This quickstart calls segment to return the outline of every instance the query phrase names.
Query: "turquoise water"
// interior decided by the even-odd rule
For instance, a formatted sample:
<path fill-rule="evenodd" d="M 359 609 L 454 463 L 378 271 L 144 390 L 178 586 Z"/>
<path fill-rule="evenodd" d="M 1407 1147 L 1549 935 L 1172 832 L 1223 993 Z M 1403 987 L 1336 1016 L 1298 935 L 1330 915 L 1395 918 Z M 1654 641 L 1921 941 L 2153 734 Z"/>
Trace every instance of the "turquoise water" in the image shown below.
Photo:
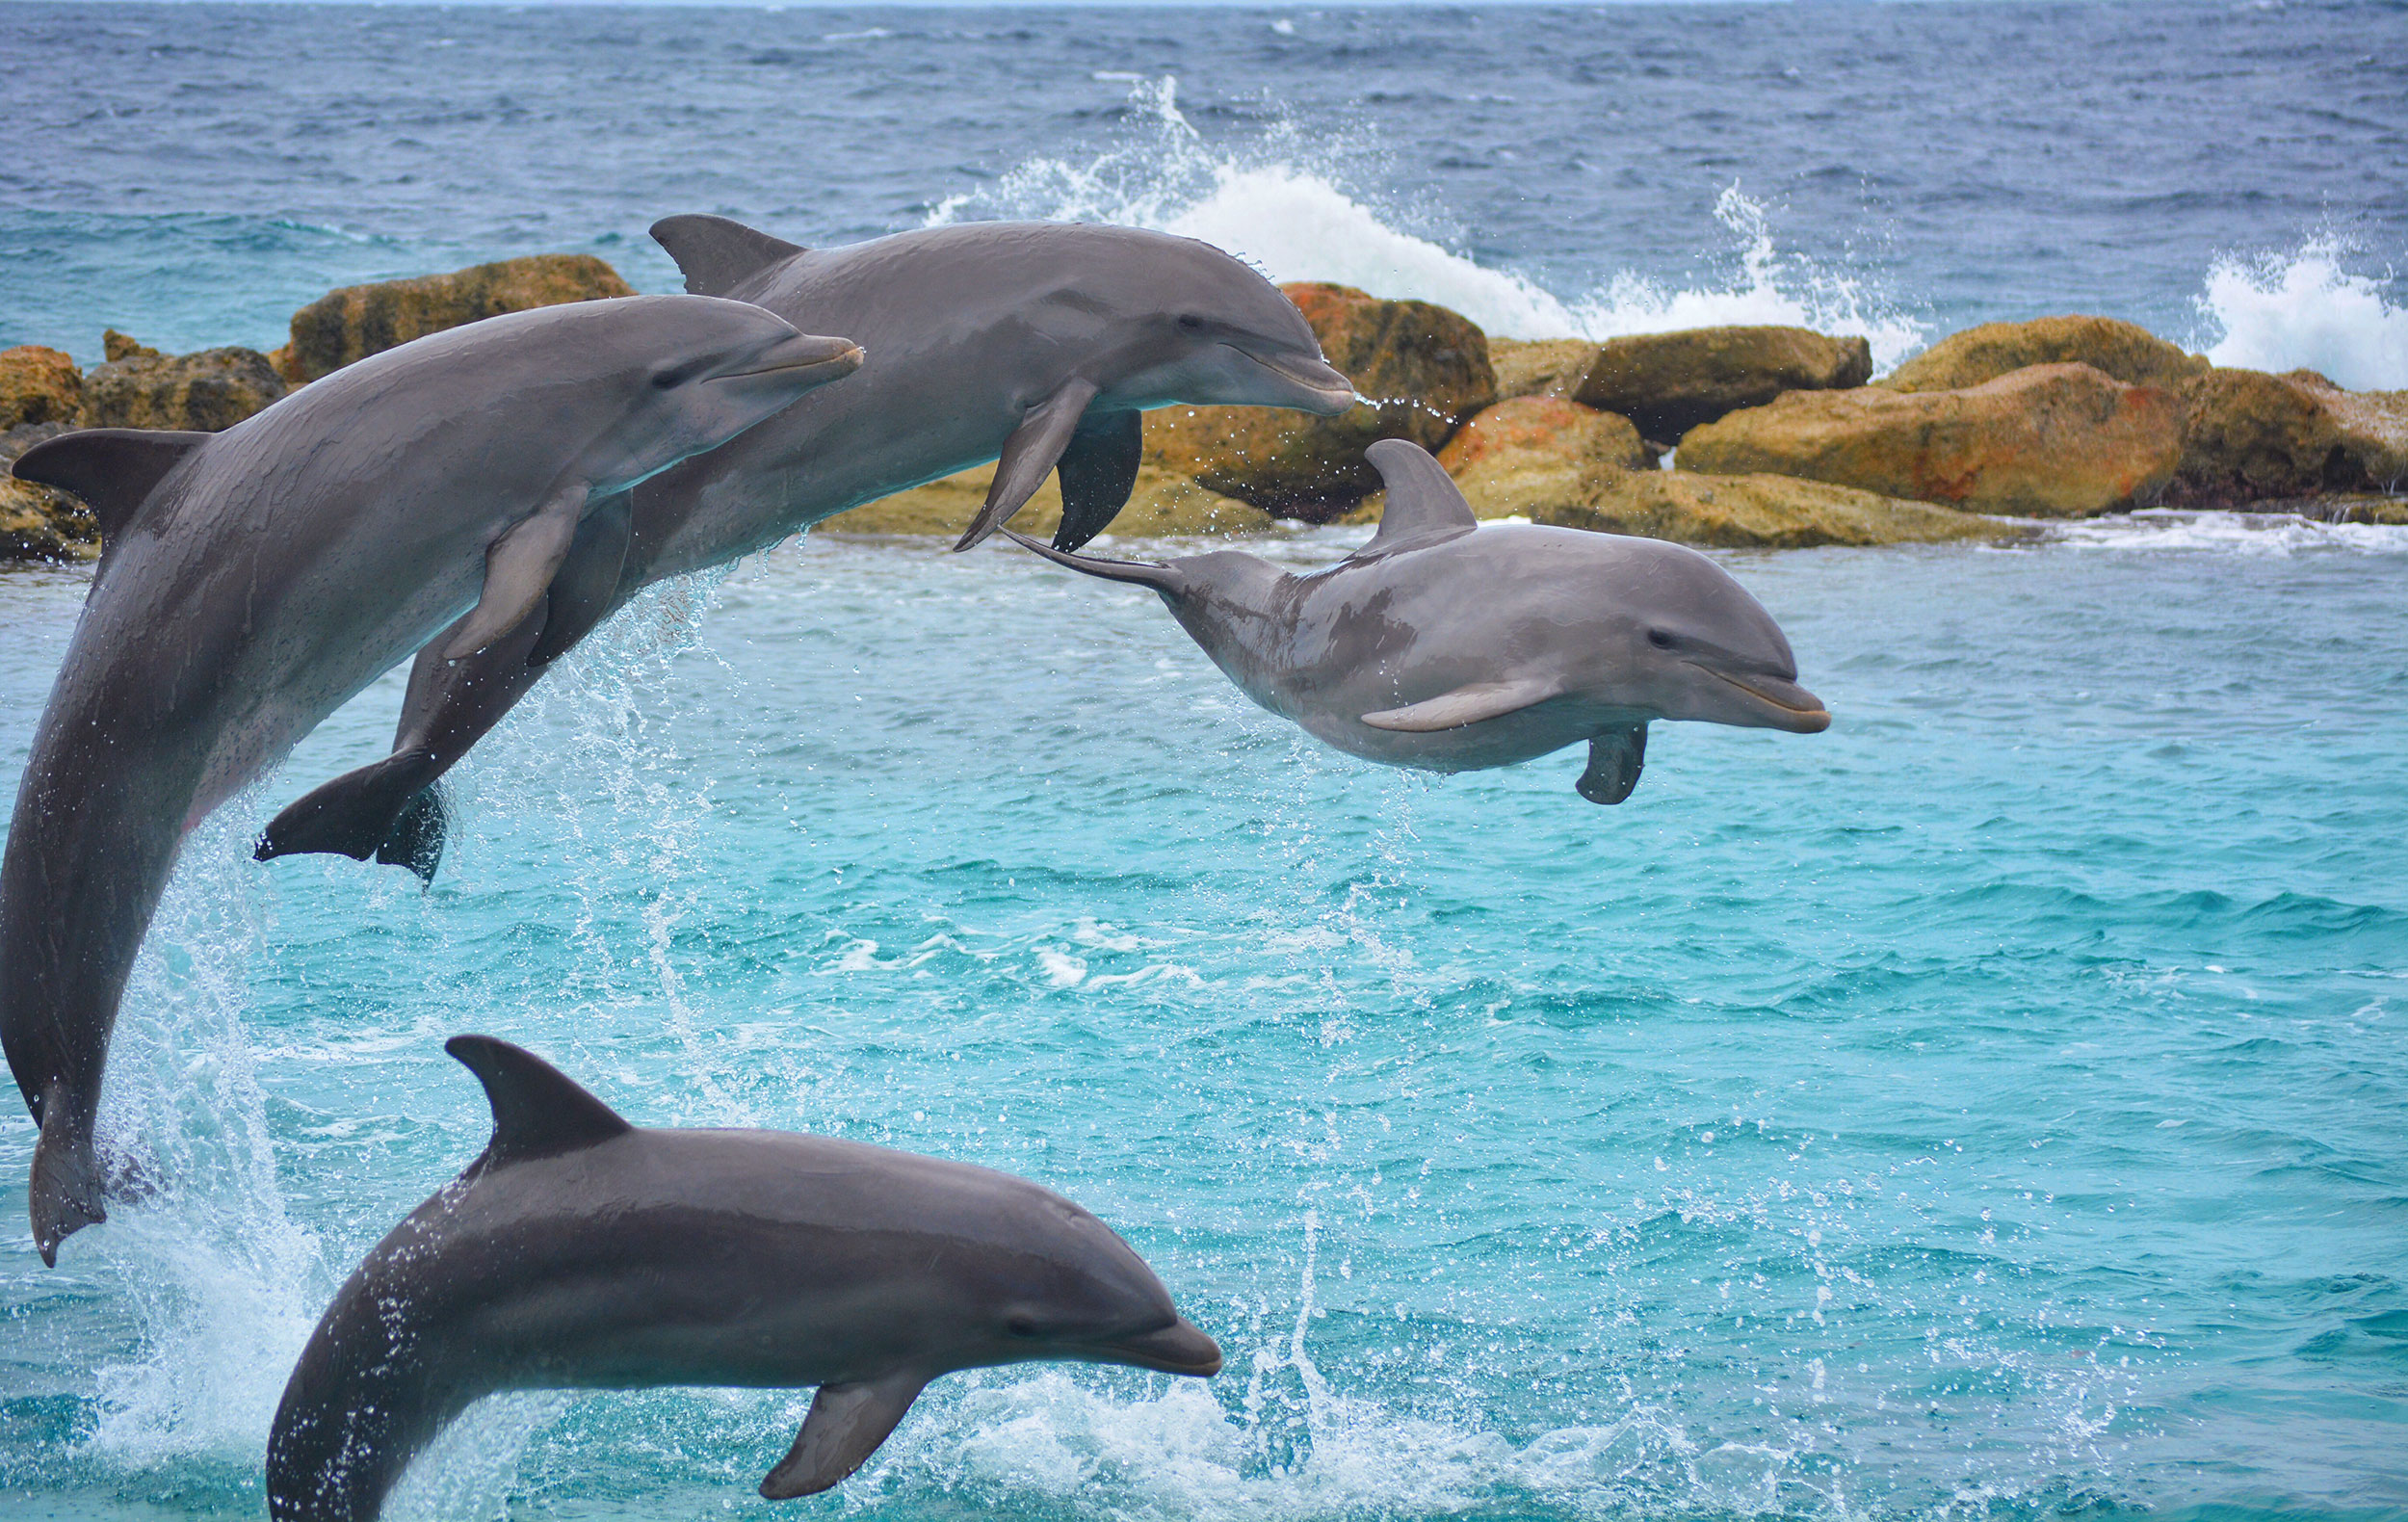
<path fill-rule="evenodd" d="M 1211 1384 L 1103 1369 L 1002 1370 L 940 1381 L 867 1470 L 831 1498 L 772 1509 L 751 1489 L 791 1438 L 804 1394 L 674 1391 L 488 1403 L 416 1467 L 392 1516 L 772 1516 L 1280 1519 L 2408 1514 L 2408 532 L 2161 515 L 2080 529 L 2042 547 L 1735 555 L 1726 563 L 1781 619 L 1836 725 L 1821 737 L 1662 726 L 1632 801 L 1600 810 L 1571 793 L 1578 756 L 1437 781 L 1352 762 L 1242 703 L 1147 594 L 1072 578 L 1011 552 L 818 537 L 631 611 L 467 765 L 458 839 L 432 893 L 391 869 L 247 858 L 250 832 L 301 788 L 382 750 L 399 683 L 374 689 L 194 838 L 120 1024 L 105 1126 L 151 1159 L 161 1194 L 73 1239 L 46 1273 L 16 1223 L 0 1253 L 0 1511 L 11 1516 L 256 1516 L 264 1431 L 289 1362 L 349 1263 L 484 1143 L 480 1092 L 439 1043 L 477 1029 L 540 1049 L 641 1121 L 808 1128 L 1007 1168 L 1070 1194 L 1124 1232 L 1230 1355 Z M 0 575 L 0 778 L 13 776 L 82 592 L 78 572 Z M 1325 562 L 1361 531 L 1313 531 L 1270 552 Z M 0 1126 L 0 1177 L 22 1178 L 33 1129 Z"/>

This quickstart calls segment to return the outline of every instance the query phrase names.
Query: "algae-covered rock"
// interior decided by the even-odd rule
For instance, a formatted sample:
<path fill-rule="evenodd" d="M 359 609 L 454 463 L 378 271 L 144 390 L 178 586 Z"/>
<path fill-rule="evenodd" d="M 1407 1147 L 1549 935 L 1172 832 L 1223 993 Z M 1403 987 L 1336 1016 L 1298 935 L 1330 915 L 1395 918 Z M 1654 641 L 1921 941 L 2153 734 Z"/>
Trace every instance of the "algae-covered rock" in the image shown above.
<path fill-rule="evenodd" d="M 1978 386 L 1957 391 L 1902 393 L 1880 387 L 1787 394 L 1768 406 L 1733 413 L 1684 436 L 1677 459 L 1682 467 L 1716 475 L 1772 473 L 1852 486 L 1874 493 L 1988 512 L 2047 516 L 2082 516 L 2155 499 L 2182 458 L 2182 407 L 2173 394 L 2160 388 L 2126 385 L 2083 364 L 2028 366 Z"/>
<path fill-rule="evenodd" d="M 1525 396 L 1570 396 L 1586 374 L 1600 348 L 1590 340 L 1565 339 L 1524 341 L 1490 337 L 1489 352 L 1500 402 Z"/>
<path fill-rule="evenodd" d="M 1282 287 L 1311 324 L 1326 358 L 1370 401 L 1330 419 L 1280 408 L 1245 407 L 1173 407 L 1149 412 L 1145 420 L 1145 459 L 1151 465 L 1194 479 L 1212 491 L 1242 499 L 1278 515 L 1324 522 L 1378 486 L 1378 475 L 1362 459 L 1367 446 L 1384 437 L 1404 437 L 1435 452 L 1460 421 L 1497 399 L 1486 336 L 1464 317 L 1428 302 L 1382 301 L 1349 287 L 1310 281 Z"/>
<path fill-rule="evenodd" d="M 318 379 L 356 360 L 425 335 L 499 314 L 573 302 L 629 296 L 635 293 L 611 266 L 590 254 L 545 254 L 510 259 L 438 275 L 337 289 L 295 313 L 291 321 L 289 345 L 276 353 L 277 370 L 295 385 Z"/>
<path fill-rule="evenodd" d="M 1834 338 L 1796 327 L 1763 326 L 1715 328 L 1612 339 L 1602 344 L 1571 396 L 1583 405 L 1627 416 L 1648 439 L 1668 441 L 1730 412 L 1765 405 L 1786 392 L 1863 386 L 1871 368 L 1870 345 L 1863 337 Z"/>
<path fill-rule="evenodd" d="M 1844 486 L 1776 475 L 1705 476 L 1683 470 L 1616 472 L 1599 479 L 1586 501 L 1557 505 L 1530 514 L 1533 521 L 1587 530 L 1662 538 L 1709 547 L 1786 549 L 1832 545 L 1858 546 L 2012 538 L 2034 531 L 1921 502 L 1899 500 Z"/>
<path fill-rule="evenodd" d="M 83 376 L 71 357 L 64 352 L 42 346 L 27 345 L 0 350 L 0 431 L 45 423 L 72 423 L 82 407 Z"/>
<path fill-rule="evenodd" d="M 172 356 L 127 357 L 97 366 L 85 377 L 81 423 L 87 427 L 116 427 L 216 432 L 229 428 L 282 398 L 288 388 L 264 354 L 252 350 L 229 347 Z"/>
<path fill-rule="evenodd" d="M 2186 506 L 2223 507 L 2337 492 L 2388 492 L 2408 482 L 2408 392 L 2347 392 L 2310 371 L 2278 376 L 2243 369 L 2215 368 L 2192 379 L 2183 389 L 2186 420 L 2180 465 L 2166 500 Z"/>
<path fill-rule="evenodd" d="M 41 485 L 14 480 L 10 472 L 14 460 L 34 445 L 70 431 L 70 425 L 56 420 L 19 425 L 0 433 L 0 562 L 32 560 L 58 561 L 87 560 L 96 557 L 99 547 L 97 523 L 84 504 L 70 493 Z"/>
<path fill-rule="evenodd" d="M 1877 384 L 1896 390 L 1913 392 L 1967 389 L 2034 364 L 2084 363 L 2122 382 L 2174 388 L 2210 368 L 2208 362 L 2131 323 L 2104 317 L 2060 316 L 2017 323 L 1990 323 L 1949 336 L 1902 365 Z"/>
<path fill-rule="evenodd" d="M 1136 537 L 1206 536 L 1262 532 L 1273 526 L 1270 515 L 1242 501 L 1212 492 L 1191 479 L 1155 467 L 1141 467 L 1129 502 L 1111 527 L 1112 535 Z M 995 468 L 991 463 L 903 491 L 842 513 L 823 524 L 818 532 L 938 536 L 950 540 L 969 525 L 985 499 Z M 1049 538 L 1059 525 L 1061 504 L 1058 479 L 1051 476 L 1011 521 L 1011 528 L 1034 537 Z"/>
<path fill-rule="evenodd" d="M 165 357 L 164 352 L 142 343 L 120 330 L 110 328 L 104 330 L 103 343 L 105 360 L 111 362 L 131 358 L 156 358 Z"/>
<path fill-rule="evenodd" d="M 1584 407 L 1560 397 L 1522 396 L 1483 409 L 1463 426 L 1437 456 L 1480 518 L 1531 514 L 1551 505 L 1584 502 L 1593 492 L 1599 475 L 1652 468 L 1655 459 L 1627 418 Z"/>

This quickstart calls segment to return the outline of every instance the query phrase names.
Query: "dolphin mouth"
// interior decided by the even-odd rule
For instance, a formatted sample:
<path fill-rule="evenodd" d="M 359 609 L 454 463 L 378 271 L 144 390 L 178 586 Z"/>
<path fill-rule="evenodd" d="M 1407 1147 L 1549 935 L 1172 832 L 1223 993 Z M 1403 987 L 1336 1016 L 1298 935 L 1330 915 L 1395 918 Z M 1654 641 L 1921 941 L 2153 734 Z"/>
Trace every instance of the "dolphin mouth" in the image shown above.
<path fill-rule="evenodd" d="M 1831 716 L 1817 696 L 1794 683 L 1768 676 L 1755 676 L 1745 680 L 1711 668 L 1700 668 L 1776 712 L 1780 716 L 1766 725 L 1798 733 L 1818 733 L 1829 728 Z"/>
<path fill-rule="evenodd" d="M 1093 1351 L 1109 1361 L 1179 1376 L 1208 1378 L 1217 1373 L 1222 1365 L 1222 1353 L 1216 1341 L 1181 1317 L 1166 1326 L 1150 1332 L 1094 1344 Z"/>
<path fill-rule="evenodd" d="M 1352 383 L 1333 367 L 1322 364 L 1320 376 L 1300 375 L 1234 344 L 1224 344 L 1231 350 L 1286 382 L 1313 396 L 1316 404 L 1296 408 L 1324 416 L 1338 415 L 1354 405 L 1356 394 Z"/>
<path fill-rule="evenodd" d="M 866 351 L 849 339 L 802 335 L 793 340 L 782 341 L 749 369 L 720 373 L 715 380 L 736 380 L 801 372 L 807 374 L 824 370 L 832 372 L 825 379 L 832 380 L 853 373 L 866 361 Z"/>

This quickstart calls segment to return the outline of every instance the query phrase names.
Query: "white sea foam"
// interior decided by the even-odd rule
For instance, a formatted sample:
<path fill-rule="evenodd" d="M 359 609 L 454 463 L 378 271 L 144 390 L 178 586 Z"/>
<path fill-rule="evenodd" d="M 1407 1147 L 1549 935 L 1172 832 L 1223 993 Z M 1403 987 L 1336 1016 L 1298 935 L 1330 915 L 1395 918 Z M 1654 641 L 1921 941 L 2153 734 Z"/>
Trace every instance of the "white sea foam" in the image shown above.
<path fill-rule="evenodd" d="M 1179 110 L 1175 76 L 1134 80 L 1130 98 L 1142 125 L 1129 142 L 1086 160 L 1041 157 L 1016 167 L 987 191 L 947 198 L 927 219 L 932 226 L 973 216 L 1008 216 L 1120 223 L 1197 237 L 1245 257 L 1275 280 L 1332 280 L 1384 296 L 1430 301 L 1459 311 L 1494 335 L 1519 338 L 1609 337 L 1719 324 L 1780 322 L 1869 336 L 1877 368 L 1891 368 L 1924 341 L 1924 326 L 1882 302 L 1862 278 L 1847 271 L 1827 269 L 1778 246 L 1767 209 L 1734 185 L 1721 192 L 1714 213 L 1733 237 L 1731 275 L 1678 286 L 1625 271 L 1585 293 L 1561 297 L 1521 273 L 1485 267 L 1439 240 L 1398 227 L 1406 218 L 1349 187 L 1349 164 L 1374 160 L 1375 153 L 1280 122 L 1237 148 L 1208 144 Z"/>
<path fill-rule="evenodd" d="M 2378 279 L 2343 268 L 2354 249 L 2339 236 L 2321 233 L 2290 252 L 2221 259 L 2212 266 L 2196 304 L 2218 335 L 2205 353 L 2215 364 L 2278 372 L 2300 368 L 2313 369 L 2349 389 L 2408 389 L 2408 307 L 2388 303 Z"/>
<path fill-rule="evenodd" d="M 2389 554 L 2408 553 L 2408 526 L 2322 522 L 2291 514 L 2157 510 L 2053 525 L 2050 541 L 2075 547 L 2115 550 L 2208 552 L 2280 558 L 2321 551 Z"/>

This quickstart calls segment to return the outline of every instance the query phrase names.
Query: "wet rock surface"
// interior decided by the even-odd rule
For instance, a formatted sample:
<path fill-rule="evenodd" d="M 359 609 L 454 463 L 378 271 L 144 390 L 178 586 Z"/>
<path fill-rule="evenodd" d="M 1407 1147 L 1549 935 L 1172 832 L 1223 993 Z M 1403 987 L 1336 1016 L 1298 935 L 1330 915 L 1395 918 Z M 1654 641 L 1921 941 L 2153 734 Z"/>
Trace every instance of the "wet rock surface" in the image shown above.
<path fill-rule="evenodd" d="M 2165 499 L 2172 505 L 2230 508 L 2331 493 L 2395 492 L 2408 484 L 2408 392 L 2347 392 L 2310 371 L 2278 376 L 2251 370 L 2215 368 L 2192 379 L 2182 391 L 2186 421 L 2180 464 Z"/>
<path fill-rule="evenodd" d="M 1955 391 L 1902 393 L 1880 387 L 1788 393 L 1767 407 L 1732 413 L 1685 436 L 1676 459 L 1683 468 L 1717 475 L 1775 473 L 1976 512 L 2036 516 L 2080 516 L 2152 502 L 2171 479 L 2183 456 L 2183 406 L 2163 388 L 2126 385 L 2084 364 L 2028 366 L 1981 385 Z"/>
<path fill-rule="evenodd" d="M 2211 368 L 2208 362 L 2129 322 L 2101 317 L 2060 316 L 2025 322 L 1987 324 L 1946 337 L 1876 383 L 1894 390 L 1914 392 L 1968 389 L 2035 364 L 2084 363 L 2121 382 L 2175 388 Z"/>
<path fill-rule="evenodd" d="M 1870 343 L 1862 337 L 1835 338 L 1799 328 L 1760 326 L 1716 328 L 1611 339 L 1602 345 L 1570 395 L 1582 405 L 1629 417 L 1646 439 L 1668 442 L 1736 410 L 1763 406 L 1791 391 L 1862 387 L 1871 373 Z"/>
<path fill-rule="evenodd" d="M 499 314 L 571 302 L 631 296 L 634 289 L 604 260 L 586 254 L 543 254 L 500 261 L 444 274 L 347 287 L 329 293 L 293 314 L 289 344 L 274 355 L 277 371 L 293 385 L 318 379 L 357 360 L 425 335 Z"/>
<path fill-rule="evenodd" d="M 0 431 L 48 423 L 72 424 L 82 408 L 83 379 L 80 371 L 68 354 L 41 346 L 28 345 L 0 350 Z"/>
<path fill-rule="evenodd" d="M 133 355 L 97 366 L 84 377 L 82 426 L 219 432 L 231 427 L 279 400 L 288 389 L 266 356 L 253 350 L 228 347 L 181 355 Z"/>
<path fill-rule="evenodd" d="M 67 423 L 50 421 L 19 425 L 0 433 L 0 562 L 90 560 L 99 553 L 98 524 L 82 502 L 71 494 L 52 487 L 16 480 L 8 473 L 14 460 L 32 446 L 70 431 Z"/>

